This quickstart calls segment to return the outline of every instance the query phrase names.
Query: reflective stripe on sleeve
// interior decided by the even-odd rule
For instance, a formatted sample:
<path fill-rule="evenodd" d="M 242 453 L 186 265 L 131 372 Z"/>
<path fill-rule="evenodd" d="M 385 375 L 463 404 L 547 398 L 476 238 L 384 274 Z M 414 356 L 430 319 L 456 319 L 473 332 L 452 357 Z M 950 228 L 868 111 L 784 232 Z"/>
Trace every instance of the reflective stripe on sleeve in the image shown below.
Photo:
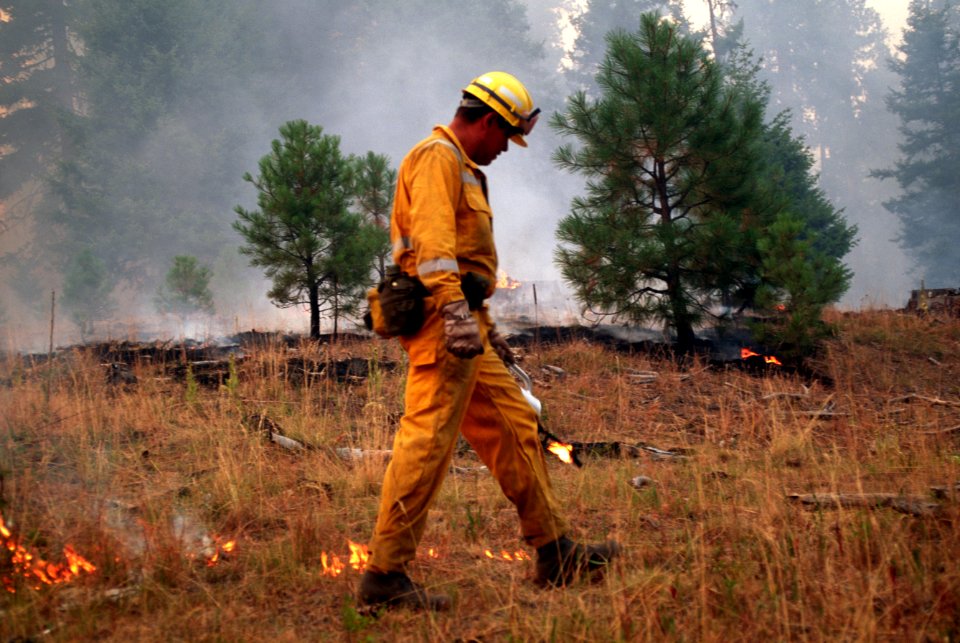
<path fill-rule="evenodd" d="M 404 250 L 413 248 L 411 238 L 404 236 L 396 240 L 393 244 L 393 252 L 400 252 Z"/>
<path fill-rule="evenodd" d="M 481 186 L 481 183 L 477 177 L 473 175 L 470 171 L 464 170 L 462 173 L 462 181 L 466 184 L 470 184 L 478 186 Z"/>
<path fill-rule="evenodd" d="M 453 272 L 459 274 L 458 262 L 454 259 L 434 259 L 418 264 L 417 268 L 418 276 L 423 277 L 433 273 L 442 271 Z"/>

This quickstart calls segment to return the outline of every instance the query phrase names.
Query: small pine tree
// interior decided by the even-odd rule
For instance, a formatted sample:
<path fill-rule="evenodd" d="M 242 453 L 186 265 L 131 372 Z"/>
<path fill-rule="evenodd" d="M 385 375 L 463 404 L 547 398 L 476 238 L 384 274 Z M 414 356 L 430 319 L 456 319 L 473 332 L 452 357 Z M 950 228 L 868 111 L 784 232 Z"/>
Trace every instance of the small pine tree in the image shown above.
<path fill-rule="evenodd" d="M 85 341 L 93 332 L 95 321 L 109 314 L 116 308 L 110 296 L 113 286 L 108 276 L 104 262 L 87 249 L 80 252 L 68 262 L 61 301 L 71 318 L 80 330 L 81 340 Z"/>
<path fill-rule="evenodd" d="M 196 257 L 182 255 L 174 257 L 172 265 L 166 276 L 165 282 L 158 288 L 155 301 L 158 311 L 182 316 L 197 313 L 212 314 L 214 310 L 212 294 L 208 285 L 213 274 L 210 268 L 199 263 Z"/>
<path fill-rule="evenodd" d="M 260 160 L 258 178 L 246 173 L 243 178 L 258 188 L 258 211 L 235 207 L 239 219 L 233 226 L 248 242 L 239 250 L 250 257 L 253 265 L 262 267 L 273 283 L 268 295 L 277 306 L 284 307 L 307 304 L 310 312 L 310 337 L 319 338 L 321 312 L 332 312 L 335 335 L 341 315 L 352 313 L 362 298 L 364 290 L 371 282 L 370 273 L 383 233 L 348 208 L 354 200 L 355 164 L 341 154 L 338 137 L 323 134 L 323 129 L 304 120 L 286 122 L 280 129 L 281 139 L 272 141 L 272 151 Z"/>

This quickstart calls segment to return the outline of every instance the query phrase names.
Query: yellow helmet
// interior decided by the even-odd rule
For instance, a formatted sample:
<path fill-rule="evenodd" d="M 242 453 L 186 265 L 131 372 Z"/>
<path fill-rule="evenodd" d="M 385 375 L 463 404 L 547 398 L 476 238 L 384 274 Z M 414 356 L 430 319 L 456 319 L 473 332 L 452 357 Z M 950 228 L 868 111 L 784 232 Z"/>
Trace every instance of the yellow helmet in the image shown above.
<path fill-rule="evenodd" d="M 524 136 L 530 134 L 539 116 L 540 108 L 534 109 L 532 98 L 526 88 L 517 78 L 506 72 L 495 71 L 486 73 L 474 79 L 463 91 L 491 108 L 501 116 L 512 126 L 520 131 L 510 137 L 511 142 L 523 147 L 527 146 Z M 473 99 L 465 98 L 460 105 L 471 106 L 476 104 Z"/>

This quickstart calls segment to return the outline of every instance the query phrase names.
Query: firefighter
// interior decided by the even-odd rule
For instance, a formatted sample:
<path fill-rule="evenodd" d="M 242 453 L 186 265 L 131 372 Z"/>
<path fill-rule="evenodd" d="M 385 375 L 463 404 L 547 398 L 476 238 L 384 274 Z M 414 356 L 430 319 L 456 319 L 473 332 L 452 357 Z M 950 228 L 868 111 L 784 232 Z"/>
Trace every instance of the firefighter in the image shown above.
<path fill-rule="evenodd" d="M 538 440 L 536 415 L 505 366 L 515 359 L 510 347 L 493 322 L 485 302 L 494 292 L 498 265 L 486 179 L 481 169 L 507 150 L 510 142 L 523 147 L 540 114 L 523 84 L 509 73 L 491 71 L 476 78 L 462 91 L 461 102 L 449 126 L 436 125 L 430 135 L 412 148 L 400 165 L 391 222 L 393 260 L 405 274 L 418 277 L 426 290 L 424 323 L 416 333 L 399 338 L 409 357 L 404 410 L 394 442 L 392 459 L 386 471 L 368 565 L 360 583 L 358 602 L 370 606 L 392 605 L 439 610 L 450 607 L 447 596 L 429 593 L 405 574 L 425 527 L 428 510 L 448 469 L 459 433 L 469 442 L 517 510 L 523 539 L 537 551 L 535 582 L 542 586 L 563 586 L 579 576 L 599 574 L 621 550 L 615 541 L 586 546 L 567 539 L 568 530 L 547 474 L 543 450 Z"/>

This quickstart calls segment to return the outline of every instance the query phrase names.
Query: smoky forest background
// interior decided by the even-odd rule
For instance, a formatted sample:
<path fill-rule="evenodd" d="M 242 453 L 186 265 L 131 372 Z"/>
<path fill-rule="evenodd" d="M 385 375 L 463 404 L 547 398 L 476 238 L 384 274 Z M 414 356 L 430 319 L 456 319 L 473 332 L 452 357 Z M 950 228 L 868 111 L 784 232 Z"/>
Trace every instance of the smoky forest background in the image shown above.
<path fill-rule="evenodd" d="M 488 170 L 501 266 L 520 281 L 562 284 L 582 300 L 587 297 L 570 262 L 578 237 L 569 215 L 596 184 L 578 157 L 576 118 L 610 94 L 610 73 L 629 68 L 630 34 L 641 38 L 644 13 L 655 11 L 698 47 L 690 55 L 723 65 L 725 77 L 756 100 L 758 126 L 792 161 L 798 189 L 827 213 L 836 245 L 825 253 L 843 265 L 827 298 L 847 308 L 903 305 L 911 288 L 960 286 L 960 220 L 958 216 L 960 9 L 948 1 L 911 0 L 906 24 L 893 33 L 866 0 L 492 0 L 484 2 L 286 0 L 267 4 L 251 0 L 0 0 L 0 325 L 24 343 L 42 336 L 54 291 L 82 337 L 113 320 L 165 316 L 183 323 L 190 312 L 216 317 L 229 329 L 277 306 L 291 314 L 279 323 L 307 324 L 306 296 L 288 276 L 255 247 L 257 205 L 266 213 L 264 159 L 292 148 L 298 132 L 341 169 L 336 178 L 336 208 L 355 217 L 328 234 L 374 260 L 360 276 L 343 273 L 323 293 L 335 317 L 357 315 L 352 302 L 383 268 L 383 238 L 360 231 L 384 226 L 394 169 L 408 148 L 453 114 L 461 87 L 482 71 L 505 69 L 523 80 L 546 115 L 526 150 L 513 150 Z"/>

